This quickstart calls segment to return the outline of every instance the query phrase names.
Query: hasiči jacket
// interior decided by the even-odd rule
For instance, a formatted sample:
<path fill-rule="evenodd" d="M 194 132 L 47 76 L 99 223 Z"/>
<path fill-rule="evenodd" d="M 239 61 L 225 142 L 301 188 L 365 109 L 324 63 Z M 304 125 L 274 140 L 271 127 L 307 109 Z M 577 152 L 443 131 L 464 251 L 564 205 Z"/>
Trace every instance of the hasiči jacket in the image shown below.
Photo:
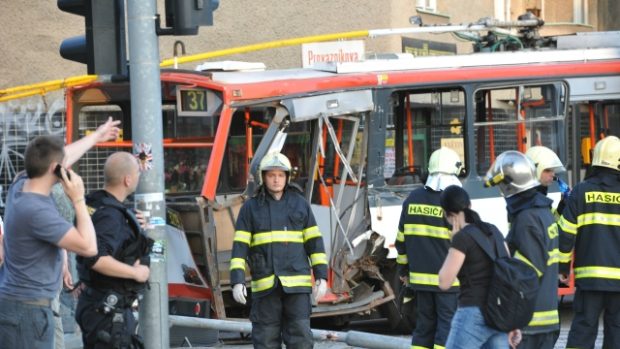
<path fill-rule="evenodd" d="M 567 255 L 566 262 L 561 267 L 564 273 L 568 272 L 573 249 L 574 247 L 574 271 L 576 287 L 583 290 L 620 292 L 620 172 L 598 167 L 592 176 L 587 177 L 584 181 L 575 186 L 569 197 L 561 218 L 558 224 L 560 228 L 560 250 Z"/>
<path fill-rule="evenodd" d="M 413 289 L 440 292 L 438 274 L 450 247 L 450 238 L 448 225 L 443 216 L 443 210 L 440 205 L 440 192 L 425 187 L 421 187 L 411 192 L 407 199 L 403 203 L 395 246 L 398 252 L 397 261 L 401 276 L 409 275 L 409 284 Z M 459 283 L 457 279 L 448 292 L 458 292 Z"/>
<path fill-rule="evenodd" d="M 251 286 L 253 298 L 268 294 L 277 284 L 281 284 L 285 293 L 312 293 L 311 267 L 316 279 L 327 279 L 327 261 L 322 236 L 317 225 L 309 204 L 302 195 L 287 187 L 279 201 L 263 190 L 257 196 L 253 197 L 242 206 L 237 220 L 230 264 L 231 285 L 245 282 L 246 265 L 249 265 L 252 277 Z"/>
<path fill-rule="evenodd" d="M 561 257 L 558 247 L 559 242 L 557 225 L 551 209 L 552 200 L 543 195 L 534 188 L 506 199 L 511 225 L 510 230 L 506 239 L 514 258 L 520 259 L 531 267 L 536 272 L 540 279 L 540 287 L 536 300 L 533 317 L 526 328 L 522 329 L 524 333 L 531 334 L 557 331 L 560 327 L 557 299 L 558 277 L 558 265 Z"/>

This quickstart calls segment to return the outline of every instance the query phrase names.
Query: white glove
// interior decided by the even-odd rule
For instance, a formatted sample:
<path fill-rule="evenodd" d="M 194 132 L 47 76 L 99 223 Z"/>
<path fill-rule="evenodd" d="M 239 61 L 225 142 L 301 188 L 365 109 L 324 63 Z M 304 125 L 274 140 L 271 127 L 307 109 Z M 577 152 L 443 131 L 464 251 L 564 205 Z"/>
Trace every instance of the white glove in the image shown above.
<path fill-rule="evenodd" d="M 235 301 L 241 304 L 246 304 L 246 299 L 247 293 L 246 288 L 244 284 L 238 283 L 240 284 L 235 284 L 232 291 L 233 293 L 233 297 Z"/>
<path fill-rule="evenodd" d="M 319 300 L 324 297 L 327 291 L 327 284 L 326 280 L 322 279 L 317 279 L 315 282 L 315 286 L 313 289 L 313 297 L 315 304 L 318 304 Z"/>

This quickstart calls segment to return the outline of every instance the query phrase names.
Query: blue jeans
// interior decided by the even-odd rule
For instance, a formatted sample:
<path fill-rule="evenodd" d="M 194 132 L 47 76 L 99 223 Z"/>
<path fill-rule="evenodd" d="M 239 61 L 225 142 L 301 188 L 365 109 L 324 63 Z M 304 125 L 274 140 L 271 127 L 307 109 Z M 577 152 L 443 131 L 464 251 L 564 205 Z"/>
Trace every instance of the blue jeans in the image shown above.
<path fill-rule="evenodd" d="M 54 334 L 55 322 L 52 310 L 48 307 L 27 304 L 14 300 L 8 300 L 0 298 L 0 348 L 25 349 L 52 349 L 54 346 Z"/>
<path fill-rule="evenodd" d="M 473 349 L 477 348 L 490 349 L 509 349 L 508 334 L 487 326 L 479 307 L 459 307 L 456 312 L 452 320 L 450 333 L 446 345 L 446 349 Z"/>

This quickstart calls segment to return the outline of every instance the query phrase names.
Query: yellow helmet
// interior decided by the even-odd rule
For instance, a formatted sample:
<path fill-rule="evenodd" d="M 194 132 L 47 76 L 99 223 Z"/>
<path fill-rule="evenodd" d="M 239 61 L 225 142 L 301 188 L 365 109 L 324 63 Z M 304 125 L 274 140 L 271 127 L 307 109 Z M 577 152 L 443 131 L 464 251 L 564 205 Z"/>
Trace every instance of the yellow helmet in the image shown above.
<path fill-rule="evenodd" d="M 542 146 L 533 146 L 527 150 L 526 155 L 533 161 L 536 166 L 536 174 L 538 179 L 540 180 L 542 172 L 545 170 L 552 170 L 556 173 L 565 172 L 566 170 L 558 156 L 550 149 L 546 147 Z"/>
<path fill-rule="evenodd" d="M 485 187 L 494 186 L 498 186 L 503 196 L 508 198 L 514 195 L 535 187 L 540 184 L 536 176 L 536 168 L 531 159 L 520 152 L 516 151 L 505 151 L 498 156 L 486 175 L 486 180 Z"/>
<path fill-rule="evenodd" d="M 605 167 L 620 171 L 620 139 L 615 136 L 608 136 L 601 140 L 598 141 L 594 149 L 593 156 L 592 165 L 595 166 Z"/>
<path fill-rule="evenodd" d="M 259 185 L 263 185 L 263 174 L 265 171 L 276 170 L 280 170 L 286 172 L 287 178 L 287 182 L 290 182 L 290 175 L 292 167 L 289 159 L 284 155 L 278 152 L 271 152 L 264 156 L 259 165 L 259 175 L 258 177 Z"/>
<path fill-rule="evenodd" d="M 463 168 L 463 164 L 458 154 L 453 150 L 449 148 L 445 147 L 441 147 L 432 153 L 429 160 L 429 164 L 428 168 L 429 174 L 439 173 L 450 174 L 458 176 Z"/>

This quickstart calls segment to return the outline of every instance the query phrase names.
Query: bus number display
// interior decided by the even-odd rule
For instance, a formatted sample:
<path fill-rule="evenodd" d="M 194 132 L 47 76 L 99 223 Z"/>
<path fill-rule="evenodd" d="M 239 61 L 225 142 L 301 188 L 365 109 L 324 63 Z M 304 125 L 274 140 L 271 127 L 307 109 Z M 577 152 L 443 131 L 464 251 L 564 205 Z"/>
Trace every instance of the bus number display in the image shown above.
<path fill-rule="evenodd" d="M 180 105 L 182 113 L 190 113 L 194 115 L 206 114 L 208 109 L 207 100 L 207 94 L 205 90 L 189 89 L 185 90 L 180 90 L 180 97 L 181 101 Z"/>

